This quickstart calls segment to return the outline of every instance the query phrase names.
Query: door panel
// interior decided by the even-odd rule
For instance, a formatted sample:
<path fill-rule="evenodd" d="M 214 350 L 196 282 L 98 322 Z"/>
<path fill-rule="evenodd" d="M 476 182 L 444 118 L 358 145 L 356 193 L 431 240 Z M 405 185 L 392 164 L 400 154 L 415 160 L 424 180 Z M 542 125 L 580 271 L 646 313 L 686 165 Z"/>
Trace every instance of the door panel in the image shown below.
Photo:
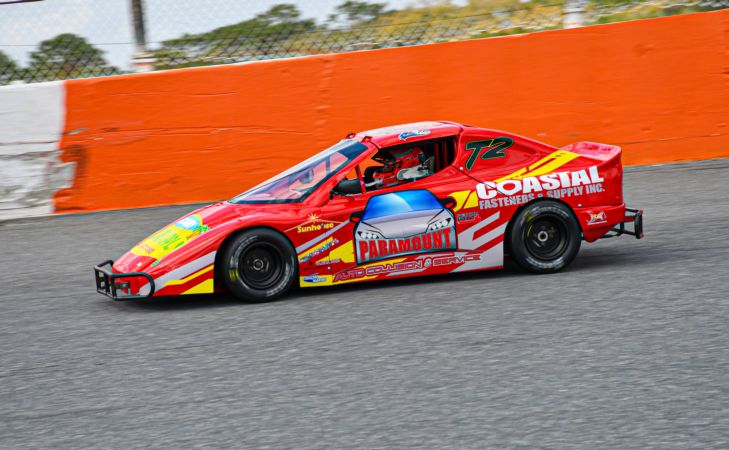
<path fill-rule="evenodd" d="M 328 285 L 332 284 L 333 274 L 341 268 L 356 264 L 352 239 L 354 225 L 350 220 L 352 213 L 361 212 L 364 207 L 365 198 L 361 195 L 353 196 L 336 196 L 325 205 L 312 214 L 314 220 L 324 228 L 314 234 L 311 239 L 297 248 L 299 261 L 300 283 L 303 286 Z"/>
<path fill-rule="evenodd" d="M 326 259 L 307 260 L 302 263 L 302 273 L 307 272 L 310 280 L 322 285 L 426 274 L 436 274 L 498 266 L 502 264 L 501 247 L 497 244 L 499 234 L 486 229 L 484 225 L 499 226 L 492 220 L 474 231 L 474 220 L 459 220 L 455 211 L 457 202 L 453 195 L 465 187 L 472 188 L 474 180 L 452 166 L 426 178 L 399 186 L 347 197 L 334 196 L 318 213 L 318 220 L 332 224 L 331 233 L 315 243 L 318 247 L 311 247 L 315 252 L 324 247 L 328 253 Z M 483 259 L 484 247 L 495 248 Z M 314 285 L 302 276 L 301 286 Z M 316 278 L 310 275 L 316 270 Z"/>

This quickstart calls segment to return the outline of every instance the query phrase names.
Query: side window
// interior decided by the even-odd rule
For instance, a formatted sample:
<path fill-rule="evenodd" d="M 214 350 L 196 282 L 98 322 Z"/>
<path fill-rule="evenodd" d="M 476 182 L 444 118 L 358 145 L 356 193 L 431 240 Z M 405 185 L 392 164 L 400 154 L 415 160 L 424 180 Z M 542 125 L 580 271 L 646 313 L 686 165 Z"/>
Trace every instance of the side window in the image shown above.
<path fill-rule="evenodd" d="M 369 159 L 360 165 L 364 183 L 368 192 L 402 185 L 428 177 L 449 166 L 453 162 L 455 155 L 455 148 L 453 138 L 428 141 L 423 141 L 409 144 L 383 148 Z"/>

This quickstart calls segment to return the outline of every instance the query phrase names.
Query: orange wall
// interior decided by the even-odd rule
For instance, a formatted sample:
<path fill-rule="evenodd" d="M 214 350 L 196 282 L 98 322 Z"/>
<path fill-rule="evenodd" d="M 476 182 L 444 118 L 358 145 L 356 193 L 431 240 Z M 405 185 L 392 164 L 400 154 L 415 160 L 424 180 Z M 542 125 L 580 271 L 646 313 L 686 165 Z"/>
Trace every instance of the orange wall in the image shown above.
<path fill-rule="evenodd" d="M 648 164 L 729 156 L 729 9 L 720 11 L 516 36 L 204 68 L 72 81 L 67 83 L 67 116 L 62 146 L 64 160 L 78 162 L 74 186 L 56 195 L 56 211 L 84 211 L 196 202 L 228 198 L 342 138 L 347 132 L 418 120 L 443 119 L 511 131 L 558 146 L 585 139 L 623 146 L 625 164 Z"/>

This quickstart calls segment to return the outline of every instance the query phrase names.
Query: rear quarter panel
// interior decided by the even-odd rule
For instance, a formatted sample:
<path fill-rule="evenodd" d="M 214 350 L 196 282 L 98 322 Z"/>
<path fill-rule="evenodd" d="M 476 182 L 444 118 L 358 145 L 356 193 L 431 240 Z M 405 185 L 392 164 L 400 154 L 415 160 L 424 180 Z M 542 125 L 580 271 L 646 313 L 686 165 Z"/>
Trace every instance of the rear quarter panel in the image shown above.
<path fill-rule="evenodd" d="M 577 217 L 586 240 L 591 241 L 606 233 L 615 224 L 621 221 L 624 215 L 624 207 L 622 195 L 622 176 L 621 151 L 619 147 L 589 142 L 579 142 L 559 149 L 521 136 L 495 130 L 468 129 L 463 133 L 459 142 L 456 167 L 474 180 L 473 188 L 453 193 L 458 202 L 456 209 L 463 213 L 478 213 L 483 216 L 485 212 L 494 211 L 499 213 L 500 217 L 510 220 L 519 209 L 528 203 L 542 199 L 553 199 L 564 203 L 571 207 Z"/>

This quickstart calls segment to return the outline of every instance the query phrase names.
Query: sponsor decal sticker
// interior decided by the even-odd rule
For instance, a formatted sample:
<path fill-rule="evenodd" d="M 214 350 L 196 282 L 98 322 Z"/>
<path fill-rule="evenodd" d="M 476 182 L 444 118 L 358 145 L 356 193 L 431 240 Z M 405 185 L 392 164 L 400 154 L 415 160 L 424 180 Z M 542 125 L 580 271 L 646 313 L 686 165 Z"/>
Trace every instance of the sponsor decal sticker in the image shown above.
<path fill-rule="evenodd" d="M 304 276 L 303 279 L 305 282 L 312 283 L 321 283 L 326 281 L 326 278 L 322 277 L 319 277 L 318 274 L 311 274 L 313 275 Z"/>
<path fill-rule="evenodd" d="M 147 256 L 159 260 L 168 254 L 184 245 L 204 233 L 209 231 L 209 227 L 203 223 L 203 217 L 199 214 L 193 214 L 182 219 L 166 227 L 155 233 L 132 248 L 132 253 L 139 256 Z"/>
<path fill-rule="evenodd" d="M 304 263 L 322 254 L 327 251 L 332 247 L 340 243 L 337 238 L 330 238 L 323 243 L 318 245 L 317 247 L 312 250 L 305 252 L 299 258 L 300 263 Z"/>
<path fill-rule="evenodd" d="M 358 264 L 387 259 L 397 256 L 440 251 L 457 248 L 454 215 L 433 194 L 426 190 L 412 190 L 378 195 L 370 198 L 360 220 L 354 230 L 355 252 Z"/>
<path fill-rule="evenodd" d="M 587 195 L 604 192 L 603 184 L 604 180 L 599 173 L 596 165 L 589 168 L 570 172 L 561 172 L 535 176 L 528 176 L 516 179 L 507 179 L 498 181 L 479 183 L 476 190 L 479 200 L 479 208 L 485 209 L 524 204 L 538 197 L 542 197 L 559 199 L 569 197 Z"/>
<path fill-rule="evenodd" d="M 461 213 L 457 214 L 457 219 L 459 223 L 475 221 L 480 219 L 480 216 L 478 212 L 469 212 L 467 213 Z"/>
<path fill-rule="evenodd" d="M 342 260 L 338 258 L 336 259 L 327 259 L 318 261 L 314 264 L 317 266 L 327 266 L 331 264 L 337 264 L 342 262 Z"/>
<path fill-rule="evenodd" d="M 383 275 L 393 273 L 420 270 L 432 267 L 438 267 L 456 264 L 462 264 L 468 262 L 481 260 L 479 254 L 457 256 L 452 254 L 450 255 L 420 259 L 414 261 L 396 262 L 376 264 L 370 265 L 366 267 L 355 268 L 342 271 L 336 274 L 334 278 L 334 282 L 352 280 L 372 276 Z"/>
<path fill-rule="evenodd" d="M 607 221 L 606 213 L 603 211 L 601 211 L 597 213 L 590 213 L 590 218 L 588 222 L 588 225 L 593 225 L 606 223 Z"/>
<path fill-rule="evenodd" d="M 357 258 L 360 263 L 390 258 L 394 256 L 440 251 L 450 249 L 455 249 L 455 230 L 451 228 L 447 230 L 442 230 L 421 234 L 406 238 L 394 239 L 359 239 L 357 242 Z"/>
<path fill-rule="evenodd" d="M 472 254 L 470 255 L 463 255 L 459 256 L 453 255 L 438 257 L 429 258 L 425 259 L 425 267 L 437 267 L 450 265 L 457 264 L 462 264 L 467 262 L 478 261 L 480 260 L 480 254 Z"/>
<path fill-rule="evenodd" d="M 317 231 L 326 231 L 334 228 L 335 224 L 342 223 L 340 222 L 332 221 L 320 219 L 316 214 L 312 213 L 313 214 L 309 214 L 307 221 L 301 224 L 286 230 L 287 232 L 291 231 L 295 229 L 297 233 L 305 233 Z"/>
<path fill-rule="evenodd" d="M 425 136 L 429 135 L 431 131 L 428 129 L 420 129 L 422 130 L 409 131 L 403 132 L 399 134 L 399 139 L 403 141 L 407 140 L 409 138 L 414 137 Z"/>

